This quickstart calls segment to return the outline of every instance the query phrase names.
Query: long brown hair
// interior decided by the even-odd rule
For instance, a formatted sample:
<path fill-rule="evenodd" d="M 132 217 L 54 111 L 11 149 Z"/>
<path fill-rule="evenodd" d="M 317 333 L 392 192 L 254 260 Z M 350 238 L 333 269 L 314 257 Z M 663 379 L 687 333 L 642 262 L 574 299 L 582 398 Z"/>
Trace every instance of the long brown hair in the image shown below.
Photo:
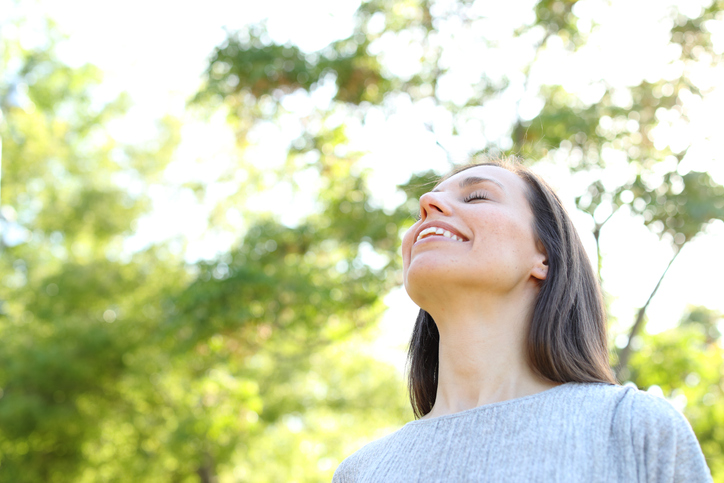
<path fill-rule="evenodd" d="M 528 186 L 526 195 L 534 216 L 534 232 L 538 242 L 545 248 L 548 260 L 548 275 L 541 283 L 535 304 L 527 342 L 527 355 L 530 365 L 537 374 L 553 382 L 597 382 L 617 384 L 609 364 L 607 344 L 606 316 L 599 284 L 579 237 L 561 201 L 549 185 L 515 159 L 495 160 L 462 166 L 441 179 L 439 183 L 460 172 L 476 166 L 497 166 L 508 170 L 519 176 Z M 429 313 L 421 309 L 416 320 L 408 352 L 409 372 L 408 387 L 410 400 L 416 417 L 420 418 L 431 411 L 436 399 L 439 363 L 439 333 L 435 322 Z"/>

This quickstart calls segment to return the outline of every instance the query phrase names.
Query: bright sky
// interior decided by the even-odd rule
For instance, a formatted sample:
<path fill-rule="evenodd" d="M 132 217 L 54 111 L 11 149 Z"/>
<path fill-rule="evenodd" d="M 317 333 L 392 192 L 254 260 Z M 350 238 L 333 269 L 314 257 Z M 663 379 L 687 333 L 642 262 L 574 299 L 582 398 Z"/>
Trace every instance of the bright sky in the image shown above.
<path fill-rule="evenodd" d="M 167 181 L 179 184 L 189 180 L 211 180 L 234 160 L 234 140 L 221 112 L 210 120 L 200 119 L 185 111 L 185 102 L 198 88 L 207 58 L 226 33 L 266 17 L 271 38 L 281 42 L 291 40 L 310 52 L 352 32 L 352 14 L 359 2 L 334 0 L 292 1 L 208 0 L 204 3 L 138 0 L 115 3 L 86 0 L 24 2 L 22 9 L 39 17 L 48 14 L 70 38 L 61 48 L 62 57 L 71 64 L 94 63 L 105 71 L 103 94 L 110 99 L 125 89 L 136 103 L 129 117 L 115 127 L 119 136 L 132 140 L 148 138 L 160 116 L 170 112 L 184 120 L 182 146 L 167 173 Z M 450 73 L 440 81 L 440 95 L 453 102 L 463 102 L 481 73 L 508 75 L 514 88 L 507 95 L 476 110 L 456 138 L 451 135 L 451 116 L 428 101 L 413 103 L 406 98 L 396 98 L 392 116 L 373 109 L 363 124 L 349 127 L 353 146 L 369 153 L 362 162 L 373 170 L 371 185 L 381 203 L 393 206 L 402 200 L 393 188 L 414 172 L 432 168 L 445 172 L 448 167 L 446 155 L 437 145 L 426 124 L 457 161 L 465 161 L 466 153 L 488 140 L 503 139 L 517 108 L 522 116 L 535 116 L 541 101 L 525 91 L 520 68 L 531 58 L 535 31 L 528 37 L 514 39 L 510 34 L 523 21 L 531 21 L 530 0 L 504 2 L 478 2 L 476 8 L 487 17 L 466 27 L 448 21 L 435 40 L 446 47 L 443 63 Z M 601 26 L 592 33 L 585 49 L 572 54 L 552 39 L 534 68 L 529 87 L 532 92 L 542 83 L 562 83 L 565 88 L 594 103 L 602 93 L 601 77 L 621 88 L 647 80 L 679 76 L 682 66 L 673 61 L 679 53 L 667 45 L 667 8 L 679 3 L 687 14 L 695 17 L 707 0 L 583 0 L 576 6 L 580 29 L 587 32 L 594 21 Z M 624 326 L 634 319 L 636 308 L 643 304 L 671 256 L 671 249 L 623 211 L 614 216 L 602 233 L 605 287 L 612 296 L 612 313 Z M 649 308 L 649 330 L 658 331 L 674 326 L 689 303 L 724 311 L 721 276 L 724 271 L 724 223 L 717 223 L 683 250 Z M 674 152 L 693 142 L 681 169 L 708 170 L 719 183 L 724 183 L 724 140 L 719 113 L 724 112 L 724 66 L 692 73 L 700 86 L 710 90 L 704 102 L 687 102 L 685 112 L 691 121 L 687 127 L 680 116 L 667 115 L 655 138 L 657 147 L 671 146 Z M 204 205 L 199 205 L 191 192 L 155 187 L 152 193 L 155 211 L 140 223 L 131 248 L 181 235 L 189 240 L 187 259 L 209 258 L 229 247 L 234 237 L 205 233 L 207 208 L 227 194 L 220 185 L 208 193 Z M 401 349 L 407 341 L 417 309 L 400 289 L 387 296 L 389 309 L 382 322 L 374 353 L 402 368 L 404 361 Z M 571 178 L 566 170 L 544 159 L 536 167 L 566 200 L 592 257 L 595 251 L 590 219 L 574 210 L 573 199 L 585 185 Z M 411 76 L 418 69 L 416 39 L 389 35 L 371 48 L 380 52 L 387 68 L 396 75 Z M 248 155 L 267 166 L 283 161 L 285 144 L 294 130 L 269 126 L 254 131 L 256 145 Z M 276 210 L 290 224 L 313 208 L 314 201 L 310 193 L 293 201 L 282 189 L 251 201 L 261 208 Z M 629 175 L 620 152 L 607 152 L 606 183 Z M 323 90 L 314 97 L 299 95 L 288 99 L 289 105 L 303 112 L 330 101 Z M 716 49 L 724 52 L 724 20 L 708 24 Z M 499 44 L 501 50 L 489 49 L 480 42 L 480 31 Z M 239 214 L 231 212 L 228 219 L 243 224 Z M 10 2 L 0 0 L 0 12 Z M 439 2 L 436 8 L 444 10 L 446 2 Z M 621 104 L 628 102 L 622 90 Z"/>

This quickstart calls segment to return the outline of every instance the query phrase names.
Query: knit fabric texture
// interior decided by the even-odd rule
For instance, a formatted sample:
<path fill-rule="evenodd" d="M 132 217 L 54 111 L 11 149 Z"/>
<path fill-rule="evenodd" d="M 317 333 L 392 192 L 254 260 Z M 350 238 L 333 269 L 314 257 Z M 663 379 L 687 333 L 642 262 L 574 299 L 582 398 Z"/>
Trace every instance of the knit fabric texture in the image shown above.
<path fill-rule="evenodd" d="M 397 431 L 367 445 L 343 461 L 334 474 L 333 483 L 454 482 L 656 482 L 712 482 L 711 475 L 697 440 L 688 421 L 667 401 L 631 387 L 592 383 L 567 383 L 534 395 L 482 406 L 457 413 L 430 419 L 412 421 Z"/>

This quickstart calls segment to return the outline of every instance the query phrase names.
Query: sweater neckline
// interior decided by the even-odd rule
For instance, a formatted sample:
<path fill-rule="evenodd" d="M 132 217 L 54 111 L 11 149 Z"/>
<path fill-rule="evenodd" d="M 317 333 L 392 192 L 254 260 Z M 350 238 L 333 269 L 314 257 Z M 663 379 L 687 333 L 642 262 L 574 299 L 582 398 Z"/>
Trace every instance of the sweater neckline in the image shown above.
<path fill-rule="evenodd" d="M 406 426 L 410 425 L 425 424 L 434 422 L 462 417 L 479 412 L 507 405 L 515 404 L 534 399 L 551 395 L 560 391 L 565 387 L 577 384 L 573 382 L 567 382 L 546 390 L 534 394 L 497 402 L 486 404 L 458 412 L 444 415 L 429 419 L 419 419 L 408 422 Z"/>

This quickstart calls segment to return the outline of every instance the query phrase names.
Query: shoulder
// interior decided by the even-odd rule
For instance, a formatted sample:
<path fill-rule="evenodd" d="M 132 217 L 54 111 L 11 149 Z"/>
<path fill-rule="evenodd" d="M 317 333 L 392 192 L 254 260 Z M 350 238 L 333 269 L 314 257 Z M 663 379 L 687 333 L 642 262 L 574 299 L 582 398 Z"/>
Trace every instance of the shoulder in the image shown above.
<path fill-rule="evenodd" d="M 681 437 L 693 433 L 687 419 L 665 399 L 640 390 L 632 385 L 621 386 L 617 385 L 593 383 L 569 383 L 569 397 L 586 408 L 582 410 L 592 416 L 594 412 L 600 416 L 610 420 L 611 430 L 625 433 L 636 442 L 645 439 L 649 440 L 655 438 L 661 441 L 671 438 Z"/>
<path fill-rule="evenodd" d="M 609 386 L 607 390 L 616 401 L 615 421 L 618 425 L 628 427 L 633 438 L 656 438 L 660 440 L 679 437 L 693 433 L 692 429 L 684 415 L 672 406 L 670 402 L 665 399 L 640 390 L 631 384 L 626 386 Z"/>
<path fill-rule="evenodd" d="M 634 387 L 630 387 L 628 393 L 628 397 L 631 401 L 631 417 L 637 424 L 636 426 L 642 430 L 647 430 L 650 432 L 662 432 L 673 433 L 677 431 L 690 430 L 690 426 L 684 415 L 673 407 L 671 403 L 665 399 L 640 390 Z"/>
<path fill-rule="evenodd" d="M 632 386 L 620 386 L 621 396 L 613 423 L 613 431 L 617 432 L 621 443 L 630 449 L 639 472 L 639 479 L 644 481 L 705 482 L 711 481 L 711 476 L 696 436 L 685 416 L 671 405 L 669 401 L 638 389 Z"/>
<path fill-rule="evenodd" d="M 623 386 L 599 383 L 568 383 L 559 391 L 550 395 L 556 399 L 565 418 L 575 420 L 575 431 L 586 433 L 595 441 L 610 441 L 610 446 L 616 455 L 615 459 L 621 467 L 635 468 L 637 481 L 656 482 L 711 482 L 711 475 L 697 439 L 686 417 L 667 400 L 640 390 L 632 385 Z"/>
<path fill-rule="evenodd" d="M 668 409 L 660 403 L 670 406 L 666 401 L 657 401 L 655 397 L 643 392 L 632 386 L 625 386 L 602 383 L 583 383 L 569 382 L 554 390 L 548 391 L 542 395 L 549 394 L 546 398 L 552 402 L 568 415 L 586 419 L 591 418 L 620 420 L 630 418 L 633 411 L 652 412 L 656 414 L 662 413 L 668 413 Z"/>
<path fill-rule="evenodd" d="M 566 383 L 567 390 L 560 395 L 566 399 L 581 403 L 588 409 L 593 411 L 607 409 L 611 412 L 614 419 L 618 421 L 629 420 L 635 420 L 638 427 L 647 427 L 658 428 L 670 426 L 682 426 L 689 427 L 686 418 L 665 399 L 640 390 L 632 385 L 618 385 L 599 383 Z"/>
<path fill-rule="evenodd" d="M 367 468 L 369 464 L 384 447 L 387 443 L 399 434 L 401 430 L 395 432 L 369 443 L 342 461 L 336 470 L 333 477 L 333 483 L 349 483 L 358 481 L 358 477 L 363 470 Z"/>

